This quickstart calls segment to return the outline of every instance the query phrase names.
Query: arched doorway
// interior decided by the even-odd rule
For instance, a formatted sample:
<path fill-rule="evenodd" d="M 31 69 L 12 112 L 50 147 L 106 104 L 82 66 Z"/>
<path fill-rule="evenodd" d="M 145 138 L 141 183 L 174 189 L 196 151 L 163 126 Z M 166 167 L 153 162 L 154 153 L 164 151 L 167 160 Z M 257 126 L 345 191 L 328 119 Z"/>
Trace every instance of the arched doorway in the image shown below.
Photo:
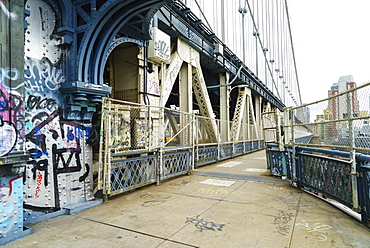
<path fill-rule="evenodd" d="M 139 68 L 140 68 L 138 55 L 140 51 L 140 42 L 133 43 L 121 38 L 121 44 L 117 45 L 113 45 L 114 47 L 111 51 L 106 62 L 104 73 L 104 83 L 112 87 L 112 91 L 110 95 L 111 98 L 138 103 L 139 85 Z"/>

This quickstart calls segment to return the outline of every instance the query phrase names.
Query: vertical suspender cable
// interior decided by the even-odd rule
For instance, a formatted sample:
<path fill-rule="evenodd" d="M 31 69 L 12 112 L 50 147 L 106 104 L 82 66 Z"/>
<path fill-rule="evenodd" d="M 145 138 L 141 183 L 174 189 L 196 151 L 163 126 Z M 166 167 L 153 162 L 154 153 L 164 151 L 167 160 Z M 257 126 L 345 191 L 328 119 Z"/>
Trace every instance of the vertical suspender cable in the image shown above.
<path fill-rule="evenodd" d="M 294 66 L 296 79 L 296 84 L 298 91 L 299 101 L 300 105 L 302 105 L 302 101 L 300 87 L 298 77 L 298 75 L 296 63 L 294 49 L 292 35 L 290 23 L 289 16 L 289 14 L 287 0 L 285 0 L 286 15 L 287 15 L 288 26 L 290 38 L 290 41 L 292 54 Z"/>
<path fill-rule="evenodd" d="M 255 20 L 254 15 L 253 15 L 249 1 L 250 0 L 246 0 L 246 4 L 247 4 L 250 15 L 252 20 L 252 24 L 257 31 L 258 31 Z M 273 85 L 274 85 L 276 90 L 277 90 L 277 97 L 281 99 L 280 94 L 279 96 L 279 91 L 277 87 L 276 83 L 273 78 L 273 73 L 269 67 L 270 74 L 272 79 Z M 261 46 L 262 46 L 260 38 L 258 38 Z"/>

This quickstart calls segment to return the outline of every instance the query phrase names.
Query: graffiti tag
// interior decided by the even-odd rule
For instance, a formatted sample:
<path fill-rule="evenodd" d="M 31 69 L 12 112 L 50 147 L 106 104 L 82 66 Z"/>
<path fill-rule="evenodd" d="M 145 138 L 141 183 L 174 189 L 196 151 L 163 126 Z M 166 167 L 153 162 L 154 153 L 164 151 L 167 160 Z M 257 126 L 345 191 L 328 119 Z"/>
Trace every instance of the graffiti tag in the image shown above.
<path fill-rule="evenodd" d="M 288 225 L 294 216 L 294 214 L 283 211 L 279 211 L 278 215 L 274 217 L 274 220 L 273 224 L 276 225 L 277 232 L 282 235 L 284 236 L 287 234 L 289 234 L 290 227 Z"/>
<path fill-rule="evenodd" d="M 25 61 L 25 71 L 24 75 L 25 79 L 25 89 L 31 91 L 42 92 L 48 90 L 54 91 L 60 89 L 60 84 L 65 82 L 66 78 L 62 71 L 63 70 L 58 69 L 52 65 L 49 59 L 44 58 L 40 61 L 28 60 Z"/>
<path fill-rule="evenodd" d="M 327 241 L 326 230 L 332 229 L 333 228 L 329 225 L 323 225 L 319 222 L 316 220 L 302 220 L 302 223 L 297 223 L 296 226 L 302 226 L 310 233 L 315 236 L 316 240 L 319 241 Z"/>
<path fill-rule="evenodd" d="M 199 229 L 201 231 L 206 230 L 210 230 L 214 231 L 219 230 L 217 231 L 222 231 L 222 228 L 226 225 L 224 224 L 216 224 L 213 222 L 207 221 L 202 218 L 203 219 L 199 219 L 199 215 L 195 216 L 197 217 L 193 217 L 189 218 L 188 216 L 186 223 L 191 223 L 195 224 L 195 227 Z"/>
<path fill-rule="evenodd" d="M 141 195 L 140 198 L 149 198 L 153 200 L 149 200 L 142 203 L 142 206 L 145 207 L 156 206 L 164 203 L 172 196 L 168 196 L 154 195 L 150 193 L 146 193 L 148 194 Z"/>
<path fill-rule="evenodd" d="M 4 80 L 9 80 L 14 81 L 19 79 L 19 72 L 16 68 L 12 68 L 6 67 L 8 68 L 1 68 L 0 66 L 0 83 L 4 83 L 6 81 Z"/>

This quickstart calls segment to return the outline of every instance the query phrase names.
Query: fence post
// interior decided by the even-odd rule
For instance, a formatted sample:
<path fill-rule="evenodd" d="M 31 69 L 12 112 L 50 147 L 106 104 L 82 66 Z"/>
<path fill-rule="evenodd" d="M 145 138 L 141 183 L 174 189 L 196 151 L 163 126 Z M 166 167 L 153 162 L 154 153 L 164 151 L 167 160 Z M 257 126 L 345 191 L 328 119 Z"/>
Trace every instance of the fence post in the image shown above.
<path fill-rule="evenodd" d="M 281 117 L 281 113 L 277 108 L 276 110 L 276 140 L 278 143 L 279 151 L 283 151 L 284 149 L 284 143 L 282 137 L 282 133 L 281 126 L 282 128 Z"/>
<path fill-rule="evenodd" d="M 111 114 L 112 108 L 112 104 L 110 100 L 109 99 L 107 100 L 108 104 L 108 115 L 105 119 L 107 128 L 104 131 L 104 149 L 103 180 L 103 198 L 104 202 L 108 201 L 108 197 L 110 193 L 110 186 L 111 162 L 111 147 L 110 149 L 111 142 L 112 118 Z"/>
<path fill-rule="evenodd" d="M 192 162 L 191 169 L 189 170 L 194 170 L 195 166 L 195 137 L 196 133 L 195 124 L 195 115 L 193 112 L 191 115 L 191 122 L 192 122 L 190 134 L 191 142 L 190 141 L 192 148 Z"/>
<path fill-rule="evenodd" d="M 294 137 L 294 113 L 294 109 L 293 108 L 289 108 L 287 111 L 287 112 L 285 117 L 287 122 L 289 122 L 289 126 L 286 128 L 285 133 L 285 143 L 288 144 L 288 143 L 292 145 L 291 168 L 291 180 L 293 181 L 297 181 L 297 164 L 298 166 L 296 155 L 296 147 Z"/>
<path fill-rule="evenodd" d="M 164 123 L 165 115 L 165 111 L 164 107 L 160 107 L 159 116 L 159 123 L 160 121 L 159 130 L 159 153 L 158 162 L 156 170 L 156 182 L 158 186 L 160 183 L 160 177 L 162 173 L 163 155 L 163 147 L 165 143 L 165 132 Z"/>
<path fill-rule="evenodd" d="M 361 175 L 359 178 L 358 182 L 359 200 L 359 211 L 358 211 L 361 215 L 361 221 L 370 228 L 370 200 L 369 202 L 370 196 L 370 164 L 369 166 L 370 156 L 369 156 L 358 154 L 356 155 L 357 159 L 357 172 Z"/>
<path fill-rule="evenodd" d="M 358 198 L 357 178 L 356 163 L 355 145 L 354 136 L 353 118 L 352 99 L 351 94 L 349 91 L 346 95 L 347 109 L 347 116 L 349 135 L 350 148 L 351 160 L 351 168 L 352 190 L 352 198 L 353 210 L 355 211 L 359 211 Z"/>

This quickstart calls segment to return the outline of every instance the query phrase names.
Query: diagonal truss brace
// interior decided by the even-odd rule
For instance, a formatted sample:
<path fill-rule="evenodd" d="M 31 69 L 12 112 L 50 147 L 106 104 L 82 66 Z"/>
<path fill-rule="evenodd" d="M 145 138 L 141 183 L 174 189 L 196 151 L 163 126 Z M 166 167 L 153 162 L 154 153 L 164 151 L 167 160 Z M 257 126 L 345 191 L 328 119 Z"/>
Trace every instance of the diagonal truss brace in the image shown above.
<path fill-rule="evenodd" d="M 196 57 L 198 58 L 194 61 L 195 67 L 193 67 L 192 77 L 193 85 L 193 91 L 198 103 L 200 114 L 205 117 L 208 117 L 205 122 L 206 128 L 207 133 L 211 140 L 211 142 L 219 142 L 220 139 L 217 126 L 209 96 L 199 60 L 199 56 Z"/>
<path fill-rule="evenodd" d="M 245 87 L 243 88 L 239 88 L 239 91 L 235 108 L 235 110 L 232 124 L 231 133 L 232 140 L 237 140 L 240 134 L 241 126 L 243 118 L 243 115 L 245 108 L 247 97 L 247 91 Z"/>
<path fill-rule="evenodd" d="M 162 87 L 161 102 L 161 106 L 164 107 L 170 95 L 174 84 L 181 68 L 183 61 L 183 60 L 177 51 L 171 56 L 171 61 L 169 66 L 167 70 L 166 71 L 165 76 Z"/>

